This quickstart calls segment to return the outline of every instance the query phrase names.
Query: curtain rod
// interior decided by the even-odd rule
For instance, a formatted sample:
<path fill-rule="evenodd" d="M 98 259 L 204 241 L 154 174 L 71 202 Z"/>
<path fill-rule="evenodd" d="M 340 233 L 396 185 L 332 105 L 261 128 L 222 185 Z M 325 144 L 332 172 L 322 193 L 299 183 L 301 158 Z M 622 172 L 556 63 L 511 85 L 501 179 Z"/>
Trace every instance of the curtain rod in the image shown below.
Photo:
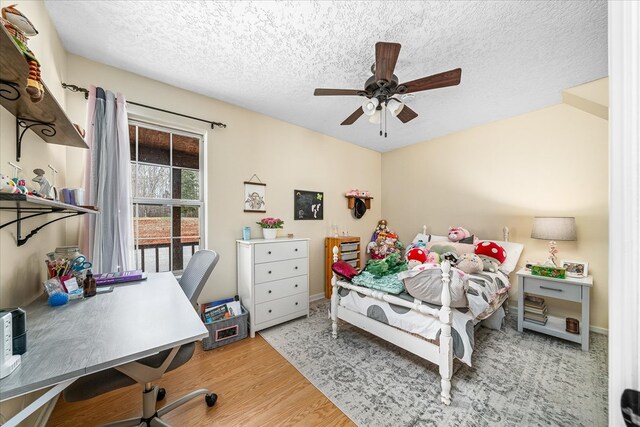
<path fill-rule="evenodd" d="M 166 113 L 175 115 L 194 120 L 199 121 L 210 124 L 212 130 L 215 127 L 225 128 L 228 126 L 223 123 L 207 120 L 196 117 L 183 114 L 139 103 L 131 101 L 125 101 L 130 104 L 150 109 Z M 62 87 L 73 92 L 79 92 L 84 93 L 85 99 L 88 99 L 89 94 L 89 90 L 85 88 L 70 84 L 62 83 Z"/>

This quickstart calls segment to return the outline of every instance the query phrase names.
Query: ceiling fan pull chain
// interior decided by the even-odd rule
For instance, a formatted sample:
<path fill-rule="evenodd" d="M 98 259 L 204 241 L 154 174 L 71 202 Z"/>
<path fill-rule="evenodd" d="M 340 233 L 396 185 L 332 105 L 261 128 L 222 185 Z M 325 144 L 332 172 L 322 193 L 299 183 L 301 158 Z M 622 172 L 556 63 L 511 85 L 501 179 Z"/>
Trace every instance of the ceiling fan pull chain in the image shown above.
<path fill-rule="evenodd" d="M 387 120 L 386 111 L 386 107 L 383 107 L 384 115 L 384 127 L 385 131 L 384 133 L 384 137 L 387 138 Z"/>

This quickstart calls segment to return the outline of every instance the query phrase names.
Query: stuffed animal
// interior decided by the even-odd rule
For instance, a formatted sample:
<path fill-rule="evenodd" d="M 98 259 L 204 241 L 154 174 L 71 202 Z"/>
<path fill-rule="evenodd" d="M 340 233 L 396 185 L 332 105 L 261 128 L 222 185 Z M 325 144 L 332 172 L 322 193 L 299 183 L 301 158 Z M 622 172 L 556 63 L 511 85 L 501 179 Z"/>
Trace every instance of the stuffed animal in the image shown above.
<path fill-rule="evenodd" d="M 392 253 L 384 259 L 372 259 L 367 262 L 365 269 L 367 271 L 376 277 L 380 277 L 398 273 L 407 270 L 407 263 L 401 260 L 399 253 Z"/>
<path fill-rule="evenodd" d="M 28 37 L 35 36 L 38 32 L 30 21 L 21 12 L 16 9 L 15 4 L 2 8 L 1 12 L 2 18 L 2 23 L 14 40 L 16 44 L 22 52 L 28 64 L 29 69 L 26 87 L 26 91 L 34 103 L 39 102 L 44 97 L 44 88 L 41 79 L 40 65 L 37 59 L 31 50 L 27 47 Z"/>
<path fill-rule="evenodd" d="M 488 271 L 493 273 L 497 272 L 500 264 L 498 263 L 496 259 L 488 256 L 482 255 L 478 255 L 481 260 L 483 264 L 483 271 Z"/>
<path fill-rule="evenodd" d="M 491 241 L 482 241 L 477 244 L 475 250 L 475 254 L 479 255 L 484 265 L 484 271 L 497 272 L 499 267 L 506 259 L 507 255 L 506 250 L 496 243 Z"/>
<path fill-rule="evenodd" d="M 429 252 L 427 255 L 426 263 L 433 263 L 438 264 L 441 262 L 440 255 L 436 252 Z"/>
<path fill-rule="evenodd" d="M 21 193 L 20 189 L 17 188 L 16 184 L 12 179 L 7 176 L 3 174 L 0 174 L 0 193 L 16 194 L 20 194 Z"/>
<path fill-rule="evenodd" d="M 456 265 L 457 268 L 463 271 L 468 274 L 472 274 L 479 273 L 483 271 L 483 262 L 478 255 L 469 253 L 464 253 L 460 258 L 460 259 Z"/>
<path fill-rule="evenodd" d="M 408 268 L 410 269 L 418 265 L 425 263 L 427 259 L 428 251 L 425 249 L 418 248 L 416 247 L 406 251 L 406 260 L 408 264 Z"/>
<path fill-rule="evenodd" d="M 450 227 L 448 233 L 448 237 L 451 242 L 457 242 L 471 236 L 470 232 L 464 228 L 462 227 Z"/>
<path fill-rule="evenodd" d="M 393 253 L 399 254 L 404 249 L 404 245 L 398 240 L 398 236 L 390 231 L 387 225 L 387 221 L 383 219 L 378 222 L 376 229 L 372 235 L 371 241 L 367 246 L 367 252 L 370 253 L 373 259 L 383 259 Z"/>

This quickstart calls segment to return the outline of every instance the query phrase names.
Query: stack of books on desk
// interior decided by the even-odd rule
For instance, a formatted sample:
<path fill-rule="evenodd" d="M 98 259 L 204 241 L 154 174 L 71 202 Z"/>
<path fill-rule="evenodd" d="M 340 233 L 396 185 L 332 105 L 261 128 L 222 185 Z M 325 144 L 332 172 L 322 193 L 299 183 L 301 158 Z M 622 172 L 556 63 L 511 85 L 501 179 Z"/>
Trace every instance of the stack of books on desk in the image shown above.
<path fill-rule="evenodd" d="M 530 322 L 537 323 L 535 324 L 545 325 L 548 319 L 547 316 L 547 307 L 544 299 L 540 297 L 526 294 L 524 301 L 524 319 Z"/>

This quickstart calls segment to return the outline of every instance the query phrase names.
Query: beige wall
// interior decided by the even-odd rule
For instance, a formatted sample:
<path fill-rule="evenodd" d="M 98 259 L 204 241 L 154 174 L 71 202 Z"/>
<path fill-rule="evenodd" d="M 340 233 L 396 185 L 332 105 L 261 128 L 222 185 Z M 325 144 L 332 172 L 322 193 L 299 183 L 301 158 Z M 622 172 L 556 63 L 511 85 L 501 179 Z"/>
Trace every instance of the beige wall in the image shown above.
<path fill-rule="evenodd" d="M 235 240 L 241 238 L 242 226 L 251 225 L 253 237 L 260 236 L 261 232 L 255 222 L 266 216 L 280 216 L 285 222 L 283 233 L 293 233 L 296 237 L 310 237 L 310 295 L 323 292 L 324 240 L 332 223 L 336 223 L 353 234 L 368 238 L 381 214 L 381 199 L 380 178 L 381 154 L 287 123 L 254 112 L 69 54 L 68 59 L 68 82 L 86 87 L 93 84 L 124 93 L 129 100 L 225 123 L 229 127 L 210 131 L 208 125 L 179 117 L 131 106 L 129 112 L 189 129 L 207 133 L 207 149 L 208 247 L 219 252 L 222 258 L 200 298 L 201 302 L 234 295 L 236 291 L 236 263 Z M 324 221 L 293 221 L 293 193 L 294 189 L 323 191 L 325 196 Z M 267 214 L 243 213 L 243 183 L 255 173 L 267 184 Z M 348 209 L 344 192 L 354 187 L 371 191 L 375 198 L 372 208 L 362 220 L 355 220 Z M 84 119 L 86 102 L 81 94 L 69 94 L 67 103 L 70 116 L 77 121 Z M 85 154 L 79 150 L 68 150 L 69 165 L 81 164 Z"/>
<path fill-rule="evenodd" d="M 608 326 L 608 294 L 607 290 L 608 260 L 608 121 L 566 105 L 562 104 L 481 126 L 383 154 L 382 167 L 383 214 L 404 241 L 410 241 L 423 224 L 427 224 L 433 234 L 443 234 L 449 226 L 462 225 L 481 238 L 499 239 L 503 225 L 510 226 L 512 241 L 526 245 L 518 266 L 523 266 L 526 261 L 542 261 L 546 258 L 547 242 L 529 238 L 533 217 L 551 215 L 576 216 L 579 239 L 575 242 L 559 242 L 559 258 L 587 261 L 595 282 L 591 303 L 591 325 L 604 328 Z M 577 306 L 550 304 L 550 312 L 565 310 L 579 316 Z M 514 273 L 511 280 L 515 285 L 511 293 L 515 298 L 517 286 Z"/>
<path fill-rule="evenodd" d="M 45 253 L 65 244 L 65 225 L 59 222 L 46 227 L 19 249 L 15 242 L 16 226 L 10 226 L 0 230 L 0 306 L 22 305 L 30 301 L 42 292 L 42 282 L 46 274 L 44 265 Z M 66 94 L 60 85 L 66 74 L 66 54 L 55 29 L 42 2 L 21 2 L 18 6 L 19 10 L 29 18 L 40 33 L 29 41 L 29 45 L 40 61 L 43 79 L 63 108 L 66 102 Z M 64 182 L 66 166 L 66 147 L 47 144 L 31 131 L 27 131 L 23 139 L 22 148 L 22 158 L 19 164 L 24 170 L 22 176 L 37 190 L 38 184 L 29 181 L 35 176 L 32 171 L 36 168 L 42 168 L 49 174 L 48 163 L 60 170 L 56 184 Z M 15 118 L 3 108 L 0 108 L 0 171 L 5 174 L 13 175 L 13 169 L 6 162 L 16 162 L 15 137 Z M 27 220 L 22 234 L 43 222 L 43 218 Z M 3 222 L 16 215 L 4 212 L 0 216 Z M 2 0 L 0 6 L 5 7 L 13 2 Z M 55 218 L 50 214 L 49 219 Z"/>
<path fill-rule="evenodd" d="M 15 241 L 16 229 L 13 225 L 0 230 L 0 308 L 26 304 L 43 292 L 42 283 L 47 276 L 44 265 L 45 254 L 59 246 L 66 244 L 66 225 L 59 222 L 51 225 L 41 231 L 23 246 L 17 247 Z M 18 9 L 29 18 L 40 33 L 29 41 L 29 46 L 36 55 L 41 64 L 42 77 L 63 109 L 66 102 L 66 94 L 59 84 L 66 76 L 66 54 L 42 1 L 19 2 Z M 19 164 L 25 170 L 21 176 L 30 181 L 35 175 L 31 172 L 36 168 L 43 168 L 48 172 L 47 164 L 51 164 L 61 171 L 55 184 L 64 182 L 66 166 L 66 148 L 61 146 L 46 144 L 31 131 L 27 131 L 23 139 L 21 160 Z M 13 168 L 8 165 L 9 161 L 16 163 L 15 136 L 15 118 L 3 108 L 0 108 L 0 172 L 13 175 Z M 0 421 L 4 421 L 37 398 L 43 391 L 0 403 Z M 53 214 L 43 218 L 28 220 L 23 230 L 23 234 L 47 220 L 54 219 Z M 23 426 L 34 425 L 41 412 L 38 411 L 23 422 Z M 2 222 L 15 218 L 15 214 L 3 212 L 0 216 Z M 0 7 L 5 7 L 16 2 L 0 0 Z M 39 188 L 36 183 L 27 184 Z"/>

